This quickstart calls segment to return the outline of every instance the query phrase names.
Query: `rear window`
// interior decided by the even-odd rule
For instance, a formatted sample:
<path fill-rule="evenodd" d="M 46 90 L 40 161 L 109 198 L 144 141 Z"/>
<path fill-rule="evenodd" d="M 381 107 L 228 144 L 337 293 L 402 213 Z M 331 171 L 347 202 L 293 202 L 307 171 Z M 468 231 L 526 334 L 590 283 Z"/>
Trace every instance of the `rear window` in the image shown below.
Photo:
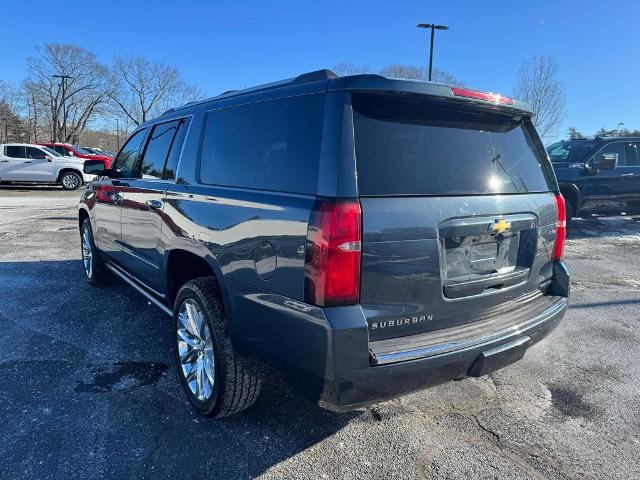
<path fill-rule="evenodd" d="M 563 141 L 550 145 L 547 150 L 550 160 L 555 163 L 568 162 L 585 162 L 587 159 L 589 154 L 596 147 L 597 143 L 590 141 Z"/>
<path fill-rule="evenodd" d="M 529 122 L 508 114 L 463 110 L 441 104 L 391 96 L 353 95 L 354 129 L 359 191 L 360 195 L 455 195 L 539 192 L 549 191 L 554 177 L 538 138 Z"/>
<path fill-rule="evenodd" d="M 324 94 L 307 95 L 225 108 L 211 111 L 207 116 L 201 155 L 201 183 L 237 187 L 241 187 L 298 193 L 313 194 L 317 192 L 317 179 L 324 110 Z"/>

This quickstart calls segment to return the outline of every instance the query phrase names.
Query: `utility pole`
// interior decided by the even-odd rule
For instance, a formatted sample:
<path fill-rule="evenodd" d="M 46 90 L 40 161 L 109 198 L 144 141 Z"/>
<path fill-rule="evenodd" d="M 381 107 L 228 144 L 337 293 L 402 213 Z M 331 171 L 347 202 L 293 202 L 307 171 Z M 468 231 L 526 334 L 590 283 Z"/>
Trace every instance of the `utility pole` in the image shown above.
<path fill-rule="evenodd" d="M 620 137 L 620 127 L 624 125 L 624 123 L 623 122 L 619 122 L 617 126 L 617 134 L 616 136 Z"/>
<path fill-rule="evenodd" d="M 120 148 L 120 144 L 119 127 L 119 120 L 116 116 L 116 127 L 117 145 L 117 150 L 121 149 Z"/>
<path fill-rule="evenodd" d="M 434 38 L 435 30 L 447 30 L 450 28 L 444 25 L 428 24 L 421 23 L 417 25 L 418 28 L 431 29 L 430 36 L 430 48 L 429 61 L 428 76 L 428 80 L 431 81 L 432 79 L 433 49 L 434 49 Z"/>
<path fill-rule="evenodd" d="M 67 138 L 67 125 L 66 102 L 66 79 L 72 79 L 73 77 L 66 75 L 52 75 L 53 78 L 60 78 L 61 81 L 62 93 L 63 120 L 64 141 L 66 144 Z"/>

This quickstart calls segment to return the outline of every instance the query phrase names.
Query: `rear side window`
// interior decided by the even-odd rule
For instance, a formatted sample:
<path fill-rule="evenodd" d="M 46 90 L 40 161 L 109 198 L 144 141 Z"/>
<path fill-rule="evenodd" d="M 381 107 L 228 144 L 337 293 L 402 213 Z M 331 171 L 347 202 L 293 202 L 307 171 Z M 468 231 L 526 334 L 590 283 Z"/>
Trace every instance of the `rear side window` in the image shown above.
<path fill-rule="evenodd" d="M 211 184 L 310 194 L 316 193 L 324 108 L 324 94 L 313 94 L 214 110 L 208 113 L 202 147 L 201 162 L 201 182 Z"/>
<path fill-rule="evenodd" d="M 6 146 L 5 149 L 5 154 L 7 157 L 14 158 L 25 158 L 25 150 L 23 146 Z"/>
<path fill-rule="evenodd" d="M 146 148 L 141 168 L 141 177 L 144 179 L 162 179 L 164 166 L 180 123 L 180 120 L 170 122 L 164 123 L 155 126 L 152 131 Z"/>
<path fill-rule="evenodd" d="M 180 123 L 170 151 L 169 156 L 164 169 L 163 179 L 170 180 L 174 180 L 176 177 L 176 172 L 179 159 L 189 120 L 187 119 L 182 119 Z"/>
<path fill-rule="evenodd" d="M 67 149 L 61 146 L 55 146 L 54 149 L 59 153 L 64 156 L 69 156 L 69 153 Z"/>
<path fill-rule="evenodd" d="M 542 146 L 530 123 L 504 113 L 486 113 L 476 110 L 465 110 L 437 103 L 429 103 L 412 99 L 389 96 L 353 95 L 355 148 L 358 173 L 358 186 L 360 195 L 458 195 L 504 193 L 547 192 L 554 184 L 554 177 Z"/>

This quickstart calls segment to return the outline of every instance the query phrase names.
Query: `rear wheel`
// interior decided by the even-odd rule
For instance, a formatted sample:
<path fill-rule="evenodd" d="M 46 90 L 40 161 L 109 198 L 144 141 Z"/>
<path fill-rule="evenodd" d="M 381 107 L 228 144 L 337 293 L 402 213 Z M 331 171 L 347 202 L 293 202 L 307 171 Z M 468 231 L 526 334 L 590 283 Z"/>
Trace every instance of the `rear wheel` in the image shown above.
<path fill-rule="evenodd" d="M 215 279 L 211 277 L 204 277 L 188 281 L 180 290 L 176 298 L 174 311 L 175 329 L 175 355 L 179 377 L 189 400 L 195 409 L 202 414 L 221 418 L 235 414 L 253 405 L 259 394 L 261 387 L 261 380 L 257 373 L 250 372 L 241 357 L 236 353 L 226 329 L 226 319 Z"/>

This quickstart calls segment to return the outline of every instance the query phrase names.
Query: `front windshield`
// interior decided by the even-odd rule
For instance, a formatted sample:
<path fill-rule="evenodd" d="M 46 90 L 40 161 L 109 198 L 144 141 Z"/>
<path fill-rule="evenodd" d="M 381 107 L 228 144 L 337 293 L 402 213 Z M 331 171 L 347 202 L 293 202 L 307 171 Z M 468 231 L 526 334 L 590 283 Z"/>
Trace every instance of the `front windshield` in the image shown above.
<path fill-rule="evenodd" d="M 593 150 L 596 145 L 596 142 L 590 141 L 563 141 L 551 145 L 547 147 L 547 152 L 550 158 L 551 162 L 557 163 L 560 162 L 585 162 L 588 157 L 588 154 Z"/>
<path fill-rule="evenodd" d="M 74 145 L 73 148 L 80 153 L 84 155 L 94 155 L 94 153 L 84 148 Z"/>

